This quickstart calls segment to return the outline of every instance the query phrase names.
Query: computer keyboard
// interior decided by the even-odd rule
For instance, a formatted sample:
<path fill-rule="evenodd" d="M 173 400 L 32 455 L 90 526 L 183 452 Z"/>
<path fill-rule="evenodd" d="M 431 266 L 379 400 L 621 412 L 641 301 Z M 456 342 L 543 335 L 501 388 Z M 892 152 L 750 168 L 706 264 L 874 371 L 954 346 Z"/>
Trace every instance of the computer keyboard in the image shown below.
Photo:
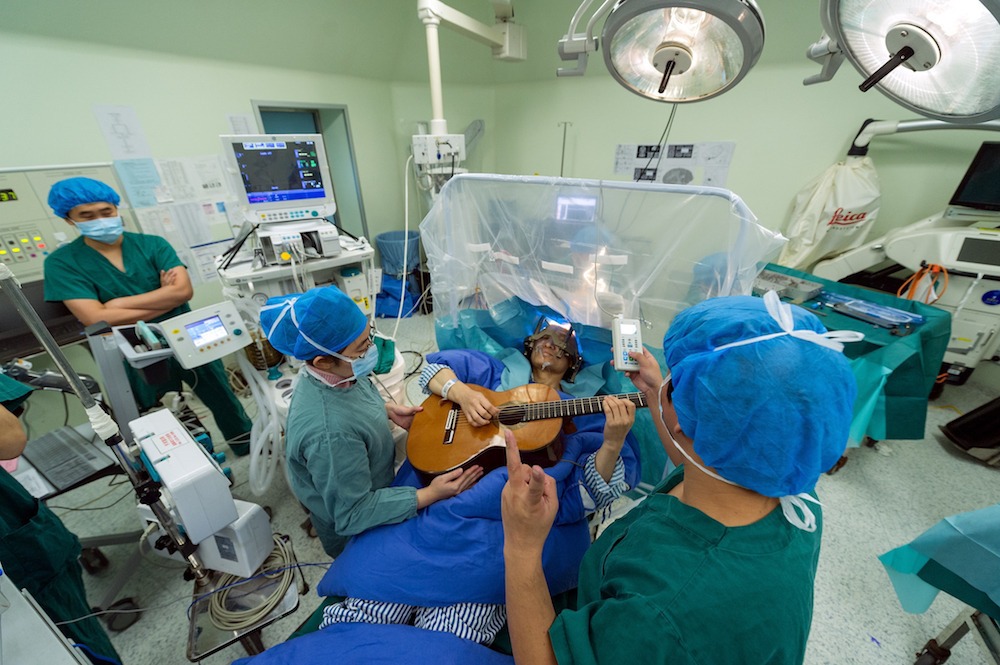
<path fill-rule="evenodd" d="M 114 462 L 97 448 L 92 440 L 88 440 L 74 428 L 66 426 L 29 441 L 22 455 L 58 490 L 64 490 L 105 469 Z"/>

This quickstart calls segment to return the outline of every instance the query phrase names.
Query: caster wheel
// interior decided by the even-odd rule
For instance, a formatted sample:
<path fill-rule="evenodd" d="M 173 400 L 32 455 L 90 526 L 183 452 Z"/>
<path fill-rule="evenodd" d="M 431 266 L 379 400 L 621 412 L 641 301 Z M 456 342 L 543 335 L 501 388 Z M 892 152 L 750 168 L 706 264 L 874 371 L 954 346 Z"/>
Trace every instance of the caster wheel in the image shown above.
<path fill-rule="evenodd" d="M 96 574 L 106 569 L 109 565 L 109 561 L 98 548 L 83 548 L 80 557 L 80 562 L 83 568 L 90 574 Z"/>
<path fill-rule="evenodd" d="M 128 613 L 117 613 L 104 615 L 107 628 L 113 632 L 119 632 L 123 631 L 138 621 L 141 617 L 141 613 L 138 606 L 132 598 L 126 598 L 117 601 L 108 607 L 107 610 L 128 610 Z"/>

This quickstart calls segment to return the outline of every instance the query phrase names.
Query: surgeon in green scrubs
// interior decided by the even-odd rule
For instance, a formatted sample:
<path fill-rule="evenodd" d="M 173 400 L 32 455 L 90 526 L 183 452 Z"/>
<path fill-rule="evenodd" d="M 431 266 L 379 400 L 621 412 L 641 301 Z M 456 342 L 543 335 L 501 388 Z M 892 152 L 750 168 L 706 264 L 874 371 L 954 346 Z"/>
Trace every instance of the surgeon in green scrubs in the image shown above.
<path fill-rule="evenodd" d="M 93 663 L 103 665 L 121 660 L 96 617 L 73 621 L 92 612 L 86 596 L 79 559 L 81 548 L 79 541 L 45 505 L 30 494 L 5 470 L 0 467 L 0 563 L 4 572 L 17 587 L 26 589 L 54 622 L 74 621 L 58 627 L 71 642 L 86 646 L 85 652 Z M 32 389 L 0 373 L 0 459 L 13 459 L 22 453 L 26 442 L 25 434 L 14 412 L 29 395 Z"/>
<path fill-rule="evenodd" d="M 125 232 L 118 208 L 121 196 L 105 183 L 85 177 L 76 177 L 57 182 L 51 188 L 48 201 L 55 214 L 79 231 L 80 237 L 54 251 L 44 262 L 44 293 L 46 301 L 61 301 L 86 326 L 103 320 L 112 326 L 133 324 L 138 321 L 157 322 L 191 311 L 188 301 L 194 293 L 187 270 L 169 243 L 159 236 Z M 220 430 L 234 452 L 240 456 L 249 452 L 249 434 L 252 424 L 230 387 L 223 363 L 217 360 L 191 370 L 184 370 L 175 358 L 170 357 L 166 378 L 152 386 L 126 364 L 134 394 L 141 411 L 155 406 L 166 392 L 180 390 L 183 380 L 211 411 Z"/>
<path fill-rule="evenodd" d="M 648 397 L 663 445 L 678 467 L 640 504 L 608 527 L 589 549 L 581 564 L 576 607 L 555 613 L 542 573 L 541 551 L 559 503 L 551 479 L 538 468 L 520 463 L 514 438 L 508 437 L 508 482 L 502 495 L 506 592 L 510 638 L 516 663 L 625 664 L 629 663 L 794 665 L 803 662 L 813 611 L 813 590 L 821 537 L 821 515 L 814 491 L 818 478 L 835 464 L 846 446 L 856 388 L 848 361 L 842 355 L 844 334 L 826 332 L 816 315 L 782 303 L 772 291 L 763 298 L 744 296 L 710 298 L 676 315 L 662 343 L 668 375 L 663 381 L 656 361 L 648 351 L 629 354 L 640 362 L 640 371 L 626 374 Z"/>

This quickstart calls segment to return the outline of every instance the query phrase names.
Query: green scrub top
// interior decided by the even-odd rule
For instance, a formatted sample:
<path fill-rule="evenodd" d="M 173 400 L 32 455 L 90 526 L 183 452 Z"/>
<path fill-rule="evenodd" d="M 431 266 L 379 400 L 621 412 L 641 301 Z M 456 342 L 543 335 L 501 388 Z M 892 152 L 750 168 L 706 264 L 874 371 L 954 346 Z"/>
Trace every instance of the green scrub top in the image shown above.
<path fill-rule="evenodd" d="M 184 265 L 168 242 L 159 236 L 125 232 L 122 241 L 122 258 L 125 271 L 120 271 L 98 252 L 87 245 L 82 236 L 59 248 L 44 260 L 44 296 L 46 301 L 63 301 L 73 299 L 90 299 L 105 303 L 115 298 L 144 294 L 160 288 L 160 272 Z M 190 307 L 185 303 L 151 321 L 159 321 L 190 311 Z"/>
<path fill-rule="evenodd" d="M 47 506 L 29 493 L 6 470 L 0 469 L 0 563 L 12 582 L 19 587 L 27 589 L 42 608 L 55 622 L 67 622 L 59 628 L 71 641 L 85 644 L 95 653 L 94 657 L 87 656 L 95 663 L 107 663 L 109 658 L 121 660 L 97 618 L 78 619 L 91 613 L 78 560 L 82 550 L 79 541 Z M 32 389 L 0 372 L 0 402 L 2 408 L 13 409 L 29 395 Z"/>
<path fill-rule="evenodd" d="M 370 380 L 363 379 L 345 387 L 329 387 L 303 369 L 297 381 L 289 407 L 286 434 L 286 456 L 290 485 L 295 495 L 309 510 L 313 525 L 326 553 L 334 557 L 342 551 L 349 537 L 376 526 L 401 522 L 416 515 L 416 490 L 412 487 L 390 487 L 394 473 L 395 444 L 389 426 L 384 401 Z"/>
<path fill-rule="evenodd" d="M 822 527 L 810 534 L 787 523 L 779 506 L 754 524 L 738 527 L 725 526 L 666 493 L 683 479 L 683 466 L 675 470 L 653 494 L 606 530 L 587 553 L 581 565 L 577 609 L 559 613 L 549 631 L 558 662 L 584 665 L 645 663 L 700 664 L 753 663 L 757 665 L 794 664 L 803 660 L 812 617 L 814 581 Z M 820 523 L 819 506 L 809 505 Z"/>

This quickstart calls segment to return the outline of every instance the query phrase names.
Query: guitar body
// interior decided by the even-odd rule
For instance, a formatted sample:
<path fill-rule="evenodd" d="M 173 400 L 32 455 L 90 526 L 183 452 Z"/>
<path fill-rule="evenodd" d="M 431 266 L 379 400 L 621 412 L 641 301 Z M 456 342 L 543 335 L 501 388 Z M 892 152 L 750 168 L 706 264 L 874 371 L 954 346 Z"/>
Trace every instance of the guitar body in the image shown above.
<path fill-rule="evenodd" d="M 506 446 L 503 430 L 510 429 L 515 435 L 523 462 L 548 467 L 561 459 L 564 419 L 559 417 L 522 421 L 520 406 L 543 402 L 559 402 L 559 393 L 548 386 L 533 383 L 502 392 L 493 391 L 471 384 L 466 384 L 486 396 L 493 405 L 501 409 L 501 415 L 482 427 L 474 427 L 467 421 L 458 404 L 431 394 L 423 403 L 423 411 L 417 413 L 410 428 L 407 443 L 407 458 L 425 485 L 436 476 L 455 469 L 479 465 L 487 472 L 506 464 Z"/>

